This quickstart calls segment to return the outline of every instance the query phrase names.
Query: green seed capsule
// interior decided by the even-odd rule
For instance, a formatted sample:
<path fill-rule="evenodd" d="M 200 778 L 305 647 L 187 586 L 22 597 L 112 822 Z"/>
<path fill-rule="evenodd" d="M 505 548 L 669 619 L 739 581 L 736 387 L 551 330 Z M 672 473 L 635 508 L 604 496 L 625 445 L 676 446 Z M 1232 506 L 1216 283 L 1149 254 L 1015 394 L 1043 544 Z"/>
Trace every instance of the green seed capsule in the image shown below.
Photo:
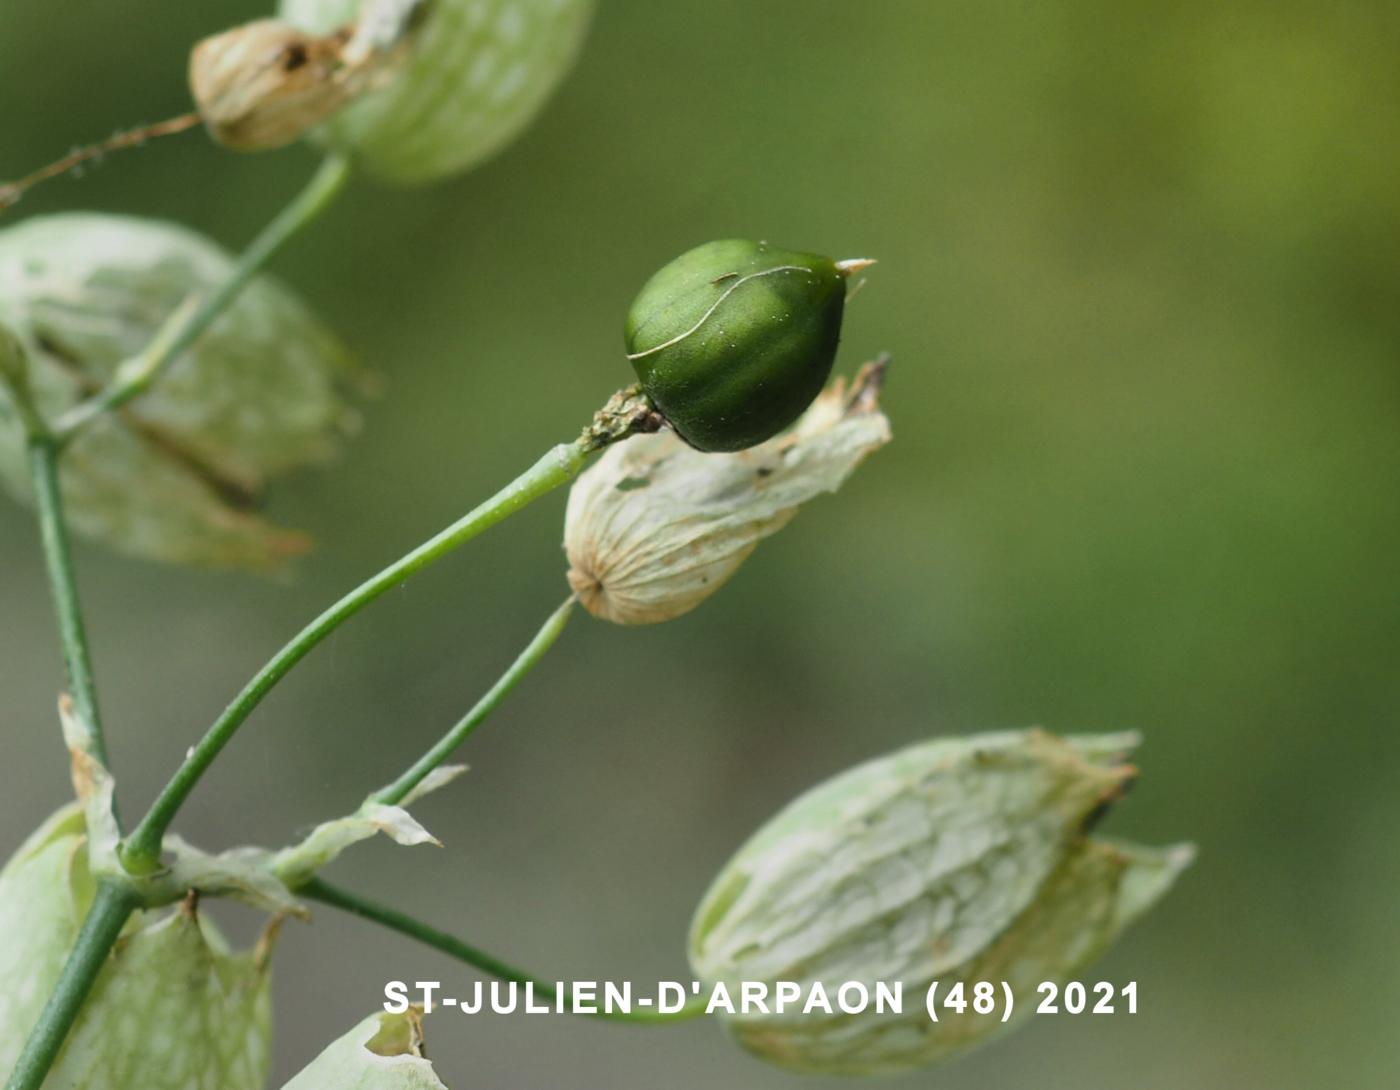
<path fill-rule="evenodd" d="M 782 250 L 761 242 L 722 240 L 696 247 L 662 268 L 645 285 L 628 312 L 624 333 L 628 356 L 648 395 L 684 440 L 701 451 L 734 451 L 752 447 L 791 425 L 821 391 L 833 364 L 840 333 L 848 273 L 865 262 L 838 262 L 823 256 Z"/>

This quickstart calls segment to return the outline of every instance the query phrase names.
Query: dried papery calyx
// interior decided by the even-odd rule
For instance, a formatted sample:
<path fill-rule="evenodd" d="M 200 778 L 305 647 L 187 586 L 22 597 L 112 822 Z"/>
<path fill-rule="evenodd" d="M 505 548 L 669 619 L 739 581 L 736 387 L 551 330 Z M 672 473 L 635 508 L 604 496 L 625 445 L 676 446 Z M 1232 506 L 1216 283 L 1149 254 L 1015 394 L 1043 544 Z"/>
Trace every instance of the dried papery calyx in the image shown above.
<path fill-rule="evenodd" d="M 789 523 L 803 503 L 824 492 L 836 491 L 868 454 L 890 440 L 890 424 L 878 407 L 885 362 L 867 364 L 849 387 L 839 378 L 814 402 L 791 433 L 742 452 L 704 455 L 670 432 L 634 436 L 609 448 L 572 486 L 566 513 L 565 546 L 570 565 L 567 578 L 581 603 L 598 618 L 622 624 L 655 624 L 687 613 L 724 584 L 760 542 Z"/>
<path fill-rule="evenodd" d="M 1189 845 L 1155 849 L 1089 838 L 1088 831 L 1132 780 L 1136 771 L 1122 756 L 1138 741 L 1134 735 L 1058 737 L 1032 729 L 921 743 L 846 771 L 805 793 L 761 828 L 723 868 L 697 910 L 690 935 L 690 962 L 700 978 L 738 994 L 743 981 L 797 984 L 799 1000 L 785 1009 L 724 1015 L 727 1028 L 744 1047 L 775 1064 L 808 1072 L 861 1075 L 905 1070 L 952 1055 L 1003 1030 L 1000 990 L 996 1010 L 928 1018 L 923 1001 L 935 980 L 945 997 L 959 983 L 969 993 L 979 981 L 1010 985 L 1015 998 L 1013 1025 L 1035 1009 L 1039 982 L 1073 980 L 1131 923 L 1163 895 L 1194 856 Z M 843 1012 L 836 1003 L 843 984 L 862 984 L 873 997 L 880 985 L 902 988 L 902 1010 Z M 828 1009 L 807 1004 L 818 991 L 827 997 Z"/>
<path fill-rule="evenodd" d="M 189 73 L 191 90 L 203 122 L 217 141 L 237 151 L 264 151 L 288 145 L 326 121 L 353 99 L 395 79 L 397 64 L 408 56 L 411 36 L 429 0 L 366 0 L 357 14 L 360 20 L 314 35 L 275 18 L 258 20 L 204 39 L 192 50 Z"/>
<path fill-rule="evenodd" d="M 370 1016 L 330 1045 L 305 1068 L 285 1085 L 281 1090 L 446 1090 L 424 1053 L 421 1013 L 414 1007 L 401 1014 L 383 1013 Z"/>
<path fill-rule="evenodd" d="M 267 1075 L 271 1035 L 268 962 L 274 930 L 269 930 L 254 951 L 232 952 L 211 922 L 191 899 L 171 912 L 139 912 L 128 924 L 97 981 L 44 1085 L 80 1090 L 260 1090 Z M 0 1070 L 10 1071 L 55 984 L 96 888 L 87 867 L 85 824 L 76 805 L 61 810 L 30 837 L 0 873 Z"/>
<path fill-rule="evenodd" d="M 645 392 L 676 431 L 692 446 L 701 451 L 734 451 L 754 446 L 790 426 L 818 394 L 830 374 L 839 341 L 849 274 L 872 263 L 863 259 L 840 262 L 823 256 L 780 249 L 764 242 L 721 240 L 696 247 L 669 263 L 651 277 L 628 310 L 624 333 L 627 353 Z"/>
<path fill-rule="evenodd" d="M 331 458 L 358 423 L 352 396 L 366 388 L 366 379 L 341 344 L 288 289 L 268 276 L 253 280 L 202 337 L 164 373 L 154 387 L 120 411 L 91 421 L 64 452 L 62 482 L 70 520 L 76 530 L 127 552 L 159 560 L 262 569 L 276 568 L 309 545 L 304 535 L 274 527 L 253 511 L 271 476 Z M 68 214 L 34 218 L 0 231 L 0 324 L 8 325 L 24 348 L 33 398 L 46 418 L 54 421 L 132 367 L 140 368 L 149 347 L 173 312 L 227 280 L 233 259 L 198 234 L 168 223 L 118 215 Z M 21 499 L 30 495 L 23 432 L 13 413 L 0 412 L 0 480 Z"/>
<path fill-rule="evenodd" d="M 346 35 L 310 36 L 277 20 L 265 19 L 235 28 L 199 42 L 191 54 L 189 75 L 191 91 L 202 119 L 215 140 L 235 150 L 256 151 L 275 149 L 293 143 L 344 105 L 355 90 L 341 57 Z"/>
<path fill-rule="evenodd" d="M 404 36 L 405 54 L 395 61 L 390 75 L 340 110 L 315 132 L 315 139 L 326 147 L 352 154 L 370 175 L 394 184 L 423 184 L 466 170 L 498 150 L 526 128 L 574 64 L 590 21 L 594 0 L 334 0 L 280 0 L 280 15 L 286 22 L 313 35 L 329 35 L 353 23 L 362 28 L 405 22 L 401 9 L 410 8 L 411 30 Z"/>

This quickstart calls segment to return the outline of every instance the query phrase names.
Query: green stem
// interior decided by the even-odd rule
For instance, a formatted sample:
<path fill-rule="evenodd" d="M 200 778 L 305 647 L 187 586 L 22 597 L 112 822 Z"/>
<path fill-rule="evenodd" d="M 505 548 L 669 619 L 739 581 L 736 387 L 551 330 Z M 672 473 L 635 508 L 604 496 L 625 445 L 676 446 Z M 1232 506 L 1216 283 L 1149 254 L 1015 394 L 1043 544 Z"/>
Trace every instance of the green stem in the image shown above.
<path fill-rule="evenodd" d="M 266 664 L 240 692 L 192 750 L 122 847 L 122 862 L 131 873 L 144 874 L 158 870 L 162 838 L 171 821 L 199 779 L 257 705 L 295 665 L 345 621 L 392 588 L 497 523 L 574 477 L 589 456 L 590 445 L 584 439 L 556 446 L 517 479 L 468 514 L 352 590 L 305 627 Z"/>
<path fill-rule="evenodd" d="M 59 1052 L 126 921 L 137 905 L 136 897 L 129 890 L 103 882 L 98 885 L 95 897 L 54 989 L 26 1043 L 6 1084 L 6 1090 L 39 1090 Z"/>
<path fill-rule="evenodd" d="M 342 155 L 328 156 L 304 188 L 261 232 L 243 252 L 230 272 L 212 293 L 197 302 L 192 299 L 172 313 L 145 351 L 120 366 L 112 382 L 100 392 L 61 416 L 54 424 L 54 434 L 65 443 L 95 418 L 119 408 L 148 390 L 179 356 L 191 346 L 227 308 L 259 270 L 290 239 L 319 216 L 345 186 L 350 174 L 349 160 Z"/>
<path fill-rule="evenodd" d="M 394 782 L 371 795 L 368 802 L 397 806 L 431 772 L 442 764 L 478 725 L 492 712 L 543 657 L 562 632 L 573 612 L 575 598 L 571 596 L 550 615 L 532 640 L 507 670 L 466 715 Z"/>
<path fill-rule="evenodd" d="M 473 946 L 391 907 L 385 906 L 332 885 L 319 878 L 314 878 L 297 891 L 304 896 L 363 918 L 414 939 L 501 980 L 532 985 L 535 995 L 553 1004 L 560 991 L 556 985 L 516 968 Z M 625 1012 L 575 1012 L 610 1021 L 646 1024 L 664 1024 L 690 1020 L 705 1014 L 705 1003 L 702 999 L 689 1001 L 681 1010 L 670 1013 L 636 1010 Z"/>
<path fill-rule="evenodd" d="M 85 626 L 78 596 L 63 505 L 58 461 L 59 448 L 50 435 L 32 435 L 28 443 L 28 454 L 43 551 L 74 708 L 89 735 L 91 752 L 105 767 L 109 767 L 103 734 Z"/>

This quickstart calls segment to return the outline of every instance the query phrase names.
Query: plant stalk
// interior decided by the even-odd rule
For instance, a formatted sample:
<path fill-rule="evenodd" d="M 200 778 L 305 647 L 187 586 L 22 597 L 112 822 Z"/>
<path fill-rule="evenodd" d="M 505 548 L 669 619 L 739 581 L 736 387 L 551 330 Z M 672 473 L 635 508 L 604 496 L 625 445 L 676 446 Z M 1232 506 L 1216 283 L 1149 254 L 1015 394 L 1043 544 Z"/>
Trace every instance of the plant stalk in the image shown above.
<path fill-rule="evenodd" d="M 387 805 L 398 805 L 430 773 L 445 762 L 452 753 L 481 722 L 492 712 L 543 657 L 560 635 L 572 615 L 577 600 L 571 595 L 550 616 L 535 636 L 507 670 L 467 714 L 395 781 L 371 795 L 367 801 Z"/>
<path fill-rule="evenodd" d="M 99 881 L 95 897 L 54 989 L 26 1043 L 6 1084 L 6 1090 L 39 1090 L 55 1060 L 126 921 L 137 906 L 137 899 L 129 889 Z"/>
<path fill-rule="evenodd" d="M 151 873 L 159 868 L 162 837 L 179 809 L 206 770 L 259 703 L 296 664 L 344 622 L 392 588 L 497 523 L 576 476 L 592 449 L 584 438 L 571 443 L 557 445 L 519 477 L 471 512 L 352 590 L 306 626 L 254 676 L 198 742 L 129 837 L 122 844 L 121 855 L 124 866 L 133 874 Z"/>
<path fill-rule="evenodd" d="M 64 444 L 95 419 L 122 406 L 147 391 L 174 362 L 214 323 L 258 272 L 285 243 L 321 215 L 343 189 L 350 176 L 350 159 L 340 155 L 329 155 L 303 189 L 266 226 L 240 256 L 225 280 L 208 296 L 180 307 L 172 314 L 144 352 L 120 365 L 113 380 L 94 396 L 65 413 L 53 425 L 54 435 Z"/>
<path fill-rule="evenodd" d="M 50 435 L 35 435 L 28 440 L 28 454 L 43 553 L 64 656 L 69 687 L 76 712 L 88 731 L 92 753 L 105 767 L 109 767 L 85 625 L 78 594 L 63 503 L 59 470 L 59 447 Z"/>
<path fill-rule="evenodd" d="M 504 981 L 532 985 L 535 994 L 551 1003 L 555 1001 L 560 991 L 557 985 L 513 967 L 490 954 L 389 906 L 385 906 L 330 884 L 319 878 L 314 878 L 298 890 L 302 895 L 398 932 Z M 704 999 L 690 1001 L 679 1011 L 667 1013 L 652 1010 L 571 1012 L 610 1021 L 640 1024 L 669 1024 L 693 1019 L 706 1013 Z M 569 1009 L 567 992 L 564 1009 Z"/>

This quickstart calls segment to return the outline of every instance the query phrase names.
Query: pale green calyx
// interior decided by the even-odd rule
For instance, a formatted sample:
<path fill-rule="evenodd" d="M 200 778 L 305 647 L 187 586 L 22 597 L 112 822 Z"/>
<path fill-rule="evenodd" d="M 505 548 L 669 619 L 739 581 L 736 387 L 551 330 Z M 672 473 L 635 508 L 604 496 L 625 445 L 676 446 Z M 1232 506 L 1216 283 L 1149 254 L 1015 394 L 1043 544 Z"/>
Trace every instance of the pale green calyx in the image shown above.
<path fill-rule="evenodd" d="M 251 282 L 206 333 L 141 395 L 120 411 L 92 421 L 65 450 L 62 480 L 69 518 L 77 530 L 126 552 L 164 561 L 270 569 L 308 547 L 304 535 L 270 525 L 253 511 L 269 478 L 293 468 L 330 459 L 359 421 L 349 397 L 366 383 L 341 344 L 282 284 L 264 276 Z M 165 222 L 102 213 L 35 217 L 0 232 L 0 322 L 11 328 L 26 352 L 32 400 L 51 423 L 114 381 L 139 373 L 171 314 L 215 290 L 229 275 L 233 262 L 223 250 L 191 231 Z M 22 428 L 13 413 L 0 413 L 0 482 L 21 499 L 30 495 Z"/>
<path fill-rule="evenodd" d="M 260 1090 L 266 1078 L 271 1034 L 268 961 L 273 931 L 252 952 L 231 952 L 211 922 L 190 902 L 166 914 L 137 913 L 122 934 L 44 1085 L 77 1090 Z M 86 862 L 84 822 L 79 808 L 71 805 L 55 815 L 23 845 L 0 873 L 0 1070 L 10 1070 L 54 985 L 95 891 Z"/>
<path fill-rule="evenodd" d="M 375 177 L 397 184 L 422 184 L 463 171 L 497 151 L 528 125 L 575 62 L 591 16 L 593 0 L 391 0 L 280 0 L 280 14 L 287 23 L 314 35 L 329 35 L 344 27 L 359 26 L 358 39 L 373 46 L 387 36 L 400 35 L 408 55 L 396 60 L 388 77 L 341 109 L 316 132 L 319 143 L 349 153 Z"/>
<path fill-rule="evenodd" d="M 447 1090 L 424 1055 L 420 1012 L 412 1008 L 401 1014 L 380 1013 L 370 1016 L 325 1049 L 305 1068 L 285 1085 L 281 1090 Z"/>
<path fill-rule="evenodd" d="M 1087 830 L 1136 773 L 1120 756 L 1137 742 L 1132 735 L 1059 738 L 1034 729 L 926 742 L 858 766 L 811 789 L 760 829 L 719 874 L 696 912 L 690 939 L 690 961 L 701 979 L 739 991 L 743 981 L 796 983 L 805 995 L 817 984 L 834 995 L 845 982 L 901 986 L 902 1012 L 804 1013 L 801 1008 L 726 1016 L 727 1027 L 744 1046 L 770 1062 L 805 1071 L 856 1074 L 903 1070 L 945 1057 L 1002 1030 L 1001 1012 L 928 1018 L 923 999 L 930 984 L 1008 983 L 1016 998 L 1015 1022 L 1033 1011 L 1037 984 L 1068 979 L 1087 966 L 1124 928 L 1162 895 L 1193 856 L 1188 846 L 1159 850 L 1089 839 Z"/>
<path fill-rule="evenodd" d="M 823 493 L 836 491 L 868 455 L 891 439 L 890 425 L 877 404 L 886 363 L 868 364 L 849 386 L 840 378 L 818 396 L 790 433 L 735 453 L 703 453 L 684 443 L 674 432 L 635 436 L 612 446 L 572 485 L 566 513 L 565 546 L 570 566 L 566 577 L 582 605 L 598 618 L 628 625 L 657 623 L 685 614 L 721 587 L 762 540 L 778 531 L 794 517 L 802 504 Z"/>

